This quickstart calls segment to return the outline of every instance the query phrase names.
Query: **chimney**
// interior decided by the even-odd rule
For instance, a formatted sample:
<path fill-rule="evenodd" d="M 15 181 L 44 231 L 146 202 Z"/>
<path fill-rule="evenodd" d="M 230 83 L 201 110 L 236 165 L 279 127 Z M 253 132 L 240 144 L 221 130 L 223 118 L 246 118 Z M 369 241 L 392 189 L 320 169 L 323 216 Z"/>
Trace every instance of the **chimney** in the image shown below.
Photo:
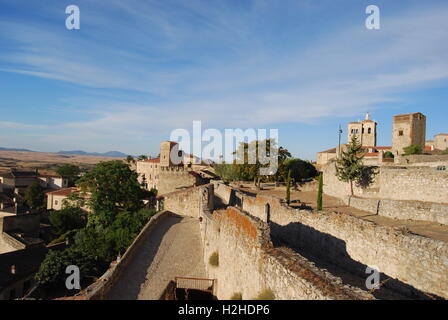
<path fill-rule="evenodd" d="M 15 276 L 16 272 L 16 266 L 15 265 L 11 265 L 11 274 L 14 274 Z"/>

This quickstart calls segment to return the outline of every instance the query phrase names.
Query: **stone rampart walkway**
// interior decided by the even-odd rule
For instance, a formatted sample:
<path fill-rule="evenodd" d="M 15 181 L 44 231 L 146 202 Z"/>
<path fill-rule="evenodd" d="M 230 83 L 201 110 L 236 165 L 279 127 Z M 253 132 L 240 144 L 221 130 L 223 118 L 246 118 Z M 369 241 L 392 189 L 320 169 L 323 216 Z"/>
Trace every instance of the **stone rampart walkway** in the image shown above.
<path fill-rule="evenodd" d="M 178 216 L 173 214 L 161 221 L 152 232 L 142 245 L 138 252 L 128 266 L 125 273 L 119 280 L 110 293 L 107 299 L 126 300 L 157 300 L 169 282 L 176 276 L 206 278 L 206 273 L 203 258 L 203 253 L 200 235 L 199 223 L 198 219 Z"/>

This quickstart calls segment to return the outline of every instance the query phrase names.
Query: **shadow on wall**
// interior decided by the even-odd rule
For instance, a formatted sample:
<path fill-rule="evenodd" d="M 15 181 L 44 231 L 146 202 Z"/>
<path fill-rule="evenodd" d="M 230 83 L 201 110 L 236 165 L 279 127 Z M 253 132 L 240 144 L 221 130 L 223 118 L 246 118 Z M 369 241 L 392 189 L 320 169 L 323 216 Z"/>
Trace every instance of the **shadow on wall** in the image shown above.
<path fill-rule="evenodd" d="M 152 241 L 147 241 L 148 233 L 142 241 L 142 244 L 137 253 L 123 271 L 121 276 L 109 293 L 107 297 L 108 300 L 137 300 L 139 294 L 141 290 L 141 286 L 146 280 L 148 266 L 151 265 L 165 234 L 174 225 L 180 222 L 183 218 L 180 216 L 173 213 L 169 213 L 169 216 L 157 224 L 154 229 L 150 234 Z"/>
<path fill-rule="evenodd" d="M 351 258 L 347 251 L 346 242 L 333 236 L 297 222 L 282 226 L 270 221 L 271 236 L 274 246 L 287 246 L 304 257 L 314 262 L 317 267 L 326 269 L 332 274 L 341 278 L 343 282 L 361 289 L 366 290 L 365 281 L 370 274 L 366 274 L 367 265 L 361 263 Z M 414 287 L 381 273 L 380 276 L 380 282 L 384 282 L 381 289 L 377 290 L 372 293 L 377 299 L 413 299 L 430 300 L 432 297 L 436 299 L 443 299 L 436 296 L 429 296 Z"/>

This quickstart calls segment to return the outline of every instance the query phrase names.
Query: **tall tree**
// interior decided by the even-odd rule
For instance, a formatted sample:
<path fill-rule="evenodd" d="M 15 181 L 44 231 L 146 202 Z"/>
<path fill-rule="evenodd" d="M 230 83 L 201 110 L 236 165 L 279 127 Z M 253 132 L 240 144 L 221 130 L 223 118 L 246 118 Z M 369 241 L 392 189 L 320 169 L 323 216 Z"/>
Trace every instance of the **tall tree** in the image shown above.
<path fill-rule="evenodd" d="M 129 155 L 128 155 L 125 161 L 130 165 L 132 164 L 136 164 L 134 163 L 136 162 L 133 156 Z"/>
<path fill-rule="evenodd" d="M 32 209 L 41 209 L 45 207 L 45 194 L 43 189 L 37 182 L 33 182 L 26 188 L 24 196 L 25 203 Z"/>
<path fill-rule="evenodd" d="M 99 223 L 105 227 L 111 224 L 119 211 L 123 210 L 135 212 L 143 208 L 143 199 L 147 199 L 151 196 L 150 191 L 142 189 L 137 179 L 138 175 L 135 171 L 131 170 L 127 164 L 118 160 L 98 163 L 93 170 L 87 173 L 79 180 L 79 184 L 85 192 L 90 193 L 89 205 L 93 212 L 89 214 L 88 225 Z"/>
<path fill-rule="evenodd" d="M 291 171 L 288 171 L 287 182 L 286 191 L 286 195 L 285 199 L 288 205 L 290 204 L 290 198 L 291 190 L 290 192 L 291 186 Z"/>
<path fill-rule="evenodd" d="M 58 237 L 65 233 L 72 230 L 84 228 L 85 224 L 85 215 L 80 208 L 72 207 L 67 207 L 60 210 L 51 212 L 49 216 L 49 220 L 53 231 Z"/>
<path fill-rule="evenodd" d="M 284 167 L 287 172 L 291 171 L 291 177 L 296 181 L 300 183 L 303 179 L 306 179 L 316 177 L 318 174 L 318 172 L 314 165 L 308 161 L 303 160 L 296 158 L 289 158 L 284 160 Z"/>
<path fill-rule="evenodd" d="M 318 211 L 322 211 L 323 207 L 323 174 L 322 172 L 319 176 L 318 183 L 318 187 L 317 204 L 317 209 Z"/>
<path fill-rule="evenodd" d="M 337 158 L 336 165 L 336 175 L 340 181 L 346 182 L 350 183 L 351 193 L 352 197 L 354 195 L 353 186 L 353 182 L 358 180 L 362 175 L 364 167 L 362 163 L 363 158 L 362 151 L 362 147 L 357 138 L 356 135 L 353 135 L 351 140 L 346 149 L 341 152 L 341 156 Z"/>
<path fill-rule="evenodd" d="M 57 171 L 55 172 L 64 178 L 68 179 L 69 185 L 69 186 L 73 186 L 76 179 L 79 175 L 80 173 L 80 169 L 78 166 L 71 164 L 64 164 L 56 170 Z"/>

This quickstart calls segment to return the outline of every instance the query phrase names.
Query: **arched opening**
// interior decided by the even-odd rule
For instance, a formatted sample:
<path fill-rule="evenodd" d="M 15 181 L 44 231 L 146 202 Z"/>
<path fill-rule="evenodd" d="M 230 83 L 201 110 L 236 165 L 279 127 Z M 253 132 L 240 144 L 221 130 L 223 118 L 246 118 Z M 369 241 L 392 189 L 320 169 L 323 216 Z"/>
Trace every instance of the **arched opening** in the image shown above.
<path fill-rule="evenodd" d="M 270 205 L 268 202 L 265 206 L 265 211 L 266 221 L 269 225 L 270 221 Z"/>

